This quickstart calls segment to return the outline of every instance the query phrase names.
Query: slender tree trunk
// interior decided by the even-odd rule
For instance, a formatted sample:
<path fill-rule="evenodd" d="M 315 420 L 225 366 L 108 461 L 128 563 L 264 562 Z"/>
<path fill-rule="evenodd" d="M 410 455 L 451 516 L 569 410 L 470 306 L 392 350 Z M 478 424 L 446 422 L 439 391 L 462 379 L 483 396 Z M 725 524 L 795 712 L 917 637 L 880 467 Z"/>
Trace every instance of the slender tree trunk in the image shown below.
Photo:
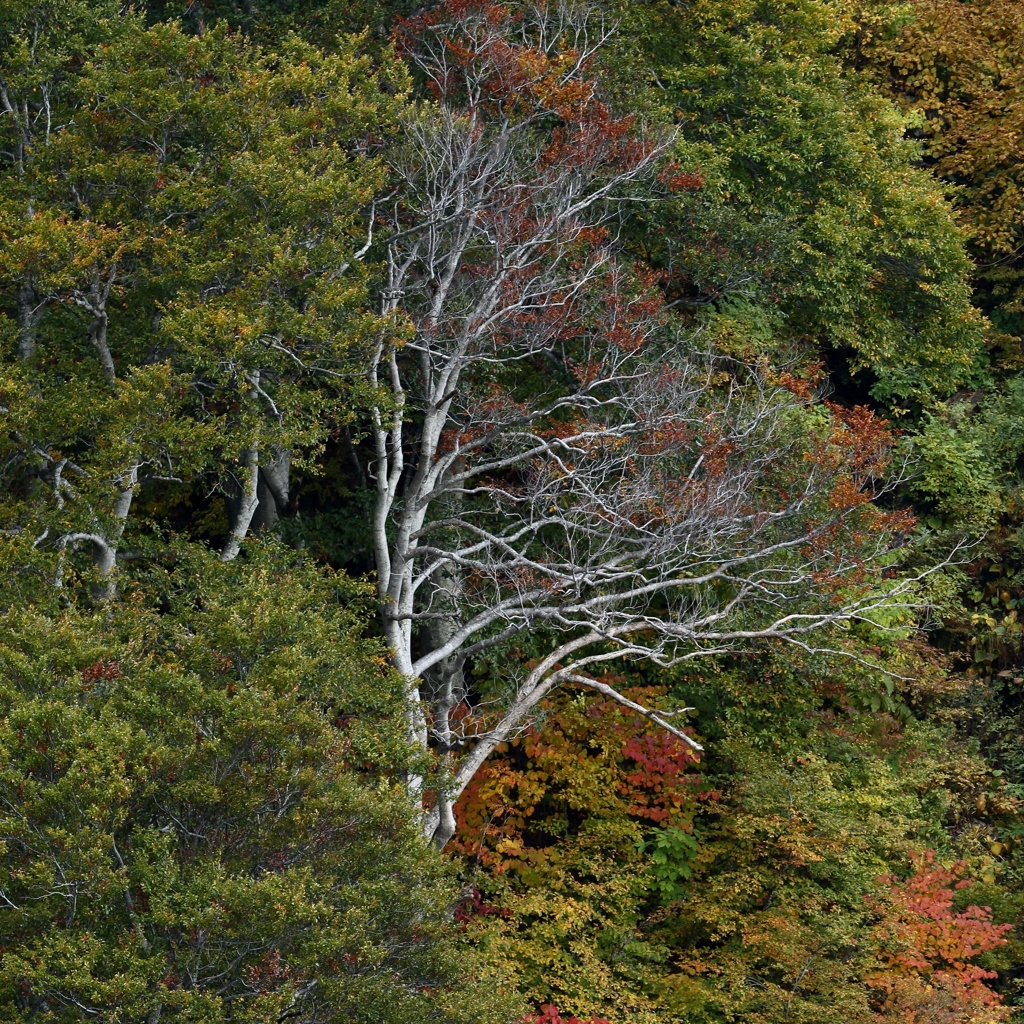
<path fill-rule="evenodd" d="M 31 279 L 25 276 L 19 286 L 17 296 L 17 309 L 19 356 L 22 361 L 30 361 L 34 356 L 36 348 L 37 327 L 41 319 L 45 300 L 40 298 Z"/>
<path fill-rule="evenodd" d="M 259 465 L 259 450 L 255 446 L 244 450 L 237 495 L 233 500 L 229 498 L 228 505 L 232 520 L 229 535 L 222 552 L 221 560 L 228 563 L 236 557 L 247 534 L 258 505 Z"/>
<path fill-rule="evenodd" d="M 424 673 L 428 701 L 434 716 L 433 734 L 444 775 L 451 776 L 455 767 L 455 755 L 458 738 L 453 735 L 451 713 L 467 696 L 464 672 L 465 656 L 457 650 Z M 464 602 L 464 583 L 460 570 L 449 563 L 440 566 L 434 574 L 432 581 L 434 588 L 430 598 L 430 608 L 437 617 L 426 620 L 426 631 L 432 650 L 439 650 L 449 643 L 461 624 L 461 607 Z M 455 834 L 454 802 L 457 797 L 445 789 L 443 781 L 438 787 L 436 824 L 432 823 L 428 835 L 440 850 Z M 463 502 L 459 496 L 451 495 L 445 503 L 447 513 L 454 514 L 461 510 Z"/>
<path fill-rule="evenodd" d="M 105 539 L 107 543 L 94 545 L 94 560 L 102 578 L 106 581 L 97 591 L 97 597 L 102 601 L 110 601 L 116 596 L 116 584 L 112 576 L 117 566 L 117 549 L 128 519 L 138 481 L 138 466 L 134 465 L 120 481 L 120 487 L 114 509 L 114 528 Z"/>
<path fill-rule="evenodd" d="M 436 667 L 439 684 L 430 695 L 434 718 L 433 731 L 442 765 L 446 774 L 451 774 L 454 764 L 453 753 L 456 744 L 452 729 L 451 713 L 465 697 L 464 658 L 457 654 L 446 659 Z M 446 789 L 442 780 L 437 797 L 437 822 L 431 821 L 427 835 L 439 849 L 443 848 L 456 832 L 456 824 L 453 807 L 457 796 Z M 451 625 L 451 629 L 446 631 L 445 642 L 455 630 L 454 620 L 440 620 Z"/>
<path fill-rule="evenodd" d="M 101 365 L 104 375 L 109 384 L 113 384 L 116 379 L 116 372 L 114 362 L 107 341 L 109 319 L 105 307 L 99 307 L 94 313 L 94 318 L 89 328 L 89 337 L 100 358 Z"/>
<path fill-rule="evenodd" d="M 35 357 L 38 325 L 41 320 L 46 300 L 40 298 L 31 278 L 26 275 L 19 284 L 17 296 L 17 311 L 19 358 L 27 364 Z M 46 462 L 40 458 L 26 460 L 24 470 L 25 488 L 26 496 L 30 497 L 38 493 L 41 473 L 45 470 Z M 33 388 L 37 390 L 39 386 L 34 383 Z"/>

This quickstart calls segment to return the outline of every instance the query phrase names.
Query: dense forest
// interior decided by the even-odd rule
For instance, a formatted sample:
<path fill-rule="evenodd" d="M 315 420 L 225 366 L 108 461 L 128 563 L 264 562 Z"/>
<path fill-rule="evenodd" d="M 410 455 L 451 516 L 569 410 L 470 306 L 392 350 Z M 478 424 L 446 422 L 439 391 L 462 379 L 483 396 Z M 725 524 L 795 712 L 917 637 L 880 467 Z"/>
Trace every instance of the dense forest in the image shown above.
<path fill-rule="evenodd" d="M 1023 0 L 434 0 L 2 0 L 0 37 L 0 1019 L 47 1024 L 341 1024 L 992 1024 L 1024 1020 L 1024 8 Z"/>

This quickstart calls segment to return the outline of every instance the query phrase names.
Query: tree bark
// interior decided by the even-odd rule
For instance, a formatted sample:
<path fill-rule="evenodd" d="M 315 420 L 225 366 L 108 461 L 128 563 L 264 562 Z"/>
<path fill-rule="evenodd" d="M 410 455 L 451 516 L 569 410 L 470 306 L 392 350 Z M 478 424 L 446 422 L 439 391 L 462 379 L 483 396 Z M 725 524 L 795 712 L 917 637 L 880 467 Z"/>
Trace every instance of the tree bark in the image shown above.
<path fill-rule="evenodd" d="M 22 361 L 28 362 L 34 357 L 36 348 L 37 328 L 41 319 L 46 299 L 41 299 L 30 278 L 25 276 L 18 287 L 17 300 L 17 309 L 19 356 Z"/>
<path fill-rule="evenodd" d="M 279 448 L 274 448 L 274 458 L 260 465 L 257 486 L 258 503 L 250 527 L 251 532 L 258 534 L 273 529 L 286 512 L 289 500 L 291 453 Z"/>
<path fill-rule="evenodd" d="M 92 291 L 93 304 L 92 308 L 93 318 L 88 330 L 89 338 L 99 357 L 104 376 L 108 383 L 113 384 L 116 379 L 116 371 L 112 355 L 107 342 L 109 319 L 105 306 L 106 298 L 97 280 L 94 284 Z"/>
<path fill-rule="evenodd" d="M 454 755 L 459 739 L 453 734 L 451 713 L 467 696 L 464 672 L 466 656 L 457 650 L 434 666 L 425 676 L 426 697 L 433 714 L 433 733 L 442 770 L 447 775 L 452 774 L 455 767 Z M 459 608 L 463 593 L 462 577 L 448 564 L 440 567 L 436 575 L 437 589 L 434 594 L 437 618 L 427 620 L 426 630 L 432 650 L 445 647 L 460 626 Z M 443 778 L 438 787 L 438 821 L 430 837 L 438 848 L 443 848 L 455 833 L 456 825 L 453 808 L 458 795 L 447 791 Z"/>
<path fill-rule="evenodd" d="M 231 520 L 230 531 L 221 556 L 222 562 L 230 562 L 236 557 L 247 534 L 258 505 L 259 465 L 259 449 L 251 446 L 243 452 L 241 463 L 241 472 L 234 482 L 235 494 L 228 497 L 228 509 Z"/>
<path fill-rule="evenodd" d="M 120 482 L 120 486 L 114 509 L 114 528 L 106 539 L 106 544 L 94 546 L 94 559 L 101 576 L 106 582 L 97 592 L 98 598 L 103 601 L 112 600 L 116 593 L 116 583 L 111 577 L 117 565 L 117 549 L 128 519 L 138 481 L 138 466 L 134 465 Z"/>

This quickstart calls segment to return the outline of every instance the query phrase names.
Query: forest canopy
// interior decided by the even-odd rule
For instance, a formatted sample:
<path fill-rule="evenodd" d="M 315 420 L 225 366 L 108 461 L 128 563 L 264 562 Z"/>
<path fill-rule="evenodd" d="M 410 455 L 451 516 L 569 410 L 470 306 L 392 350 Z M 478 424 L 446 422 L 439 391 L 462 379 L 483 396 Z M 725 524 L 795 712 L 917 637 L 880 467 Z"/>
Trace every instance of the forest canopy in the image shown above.
<path fill-rule="evenodd" d="M 0 12 L 0 1000 L 5 1018 L 46 1022 L 397 1022 L 995 1024 L 1024 1015 L 1024 717 L 1022 189 L 1024 12 L 1015 0 L 355 0 L 7 1 Z"/>

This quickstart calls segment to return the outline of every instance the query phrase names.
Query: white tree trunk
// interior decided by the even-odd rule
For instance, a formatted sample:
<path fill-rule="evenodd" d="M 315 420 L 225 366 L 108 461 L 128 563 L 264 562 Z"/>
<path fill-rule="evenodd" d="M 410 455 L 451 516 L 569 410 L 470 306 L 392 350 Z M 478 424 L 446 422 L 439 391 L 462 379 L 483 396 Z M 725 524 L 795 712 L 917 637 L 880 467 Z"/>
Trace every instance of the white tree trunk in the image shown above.
<path fill-rule="evenodd" d="M 221 561 L 230 562 L 236 557 L 247 534 L 258 504 L 259 450 L 255 447 L 249 447 L 242 452 L 240 471 L 238 475 L 238 493 L 230 504 L 232 514 L 229 533 L 221 554 Z"/>
<path fill-rule="evenodd" d="M 570 682 L 613 698 L 699 749 L 668 710 L 640 706 L 600 678 L 601 667 L 625 657 L 670 666 L 691 659 L 779 641 L 818 651 L 809 635 L 839 624 L 911 608 L 919 579 L 883 580 L 882 567 L 891 567 L 886 518 L 864 501 L 901 478 L 883 440 L 866 447 L 837 413 L 822 439 L 793 431 L 802 407 L 812 401 L 774 385 L 763 370 L 699 355 L 681 340 L 650 286 L 618 262 L 614 230 L 623 205 L 654 188 L 657 164 L 672 140 L 636 138 L 639 130 L 612 118 L 585 75 L 604 32 L 591 33 L 586 10 L 555 4 L 523 9 L 504 22 L 469 11 L 442 23 L 411 21 L 404 55 L 437 87 L 439 105 L 409 120 L 393 169 L 401 187 L 392 213 L 381 312 L 412 324 L 410 339 L 380 341 L 367 376 L 371 388 L 388 396 L 372 413 L 373 539 L 384 634 L 407 685 L 409 739 L 440 754 L 438 800 L 424 811 L 424 832 L 442 846 L 454 830 L 453 803 L 495 747 L 527 724 L 538 703 L 557 685 Z M 519 675 L 512 695 L 490 697 L 498 722 L 453 736 L 449 712 L 459 699 L 462 664 L 529 631 L 548 644 L 540 663 Z M 495 54 L 521 68 L 514 95 L 500 93 L 505 67 Z M 430 644 L 416 644 L 415 627 L 430 634 Z M 420 801 L 420 779 L 409 786 Z"/>

